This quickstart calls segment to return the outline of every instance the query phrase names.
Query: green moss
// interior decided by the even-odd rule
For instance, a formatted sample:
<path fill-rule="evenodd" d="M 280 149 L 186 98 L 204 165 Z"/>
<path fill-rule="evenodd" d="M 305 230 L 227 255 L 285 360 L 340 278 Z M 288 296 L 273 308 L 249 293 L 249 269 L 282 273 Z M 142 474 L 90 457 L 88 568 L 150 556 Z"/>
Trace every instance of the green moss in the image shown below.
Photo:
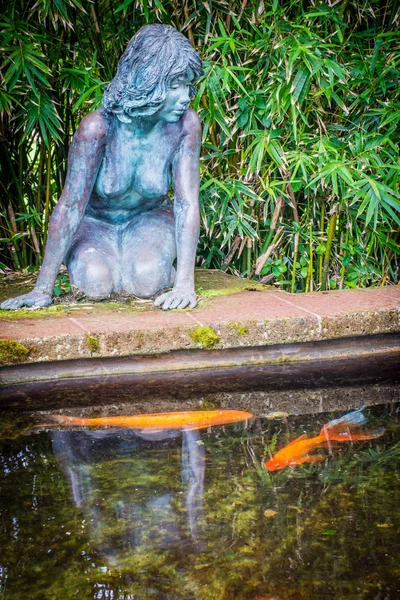
<path fill-rule="evenodd" d="M 294 362 L 296 361 L 296 359 L 295 357 L 287 356 L 283 356 L 277 359 L 279 363 Z"/>
<path fill-rule="evenodd" d="M 0 363 L 6 364 L 10 364 L 24 362 L 28 357 L 32 350 L 15 340 L 0 340 Z"/>
<path fill-rule="evenodd" d="M 97 312 L 101 311 L 108 312 L 127 312 L 135 314 L 147 310 L 151 310 L 154 308 L 148 304 L 141 304 L 132 302 L 130 305 L 116 302 L 97 302 L 89 304 L 74 303 L 69 305 L 65 304 L 58 304 L 39 309 L 25 308 L 17 310 L 0 310 L 0 321 L 12 321 L 28 319 L 39 319 L 49 317 L 64 317 L 68 315 L 79 316 L 95 310 Z"/>
<path fill-rule="evenodd" d="M 96 352 L 97 352 L 99 348 L 99 340 L 96 336 L 88 334 L 86 337 L 87 345 L 91 353 Z"/>
<path fill-rule="evenodd" d="M 208 411 L 213 410 L 217 410 L 221 408 L 221 400 L 213 396 L 212 396 L 205 398 L 200 407 L 201 410 Z"/>
<path fill-rule="evenodd" d="M 205 349 L 211 349 L 219 342 L 220 338 L 210 326 L 201 326 L 196 328 L 191 332 L 190 336 L 192 340 L 196 343 L 200 343 Z"/>
<path fill-rule="evenodd" d="M 232 322 L 227 326 L 229 327 L 234 330 L 235 330 L 238 335 L 242 336 L 248 333 L 248 329 L 247 326 L 237 322 Z"/>
<path fill-rule="evenodd" d="M 27 319 L 38 319 L 51 316 L 62 316 L 67 310 L 65 306 L 61 304 L 58 304 L 47 307 L 39 309 L 26 308 L 22 308 L 17 310 L 0 310 L 0 321 L 13 321 Z"/>
<path fill-rule="evenodd" d="M 229 275 L 219 270 L 207 269 L 196 269 L 195 274 L 195 285 L 196 293 L 205 298 L 210 298 L 220 296 L 225 296 L 249 290 L 266 290 L 265 286 L 255 281 Z"/>
<path fill-rule="evenodd" d="M 208 290 L 201 287 L 196 288 L 196 294 L 203 297 L 210 298 L 220 296 L 224 295 L 223 294 L 223 292 L 219 290 Z"/>

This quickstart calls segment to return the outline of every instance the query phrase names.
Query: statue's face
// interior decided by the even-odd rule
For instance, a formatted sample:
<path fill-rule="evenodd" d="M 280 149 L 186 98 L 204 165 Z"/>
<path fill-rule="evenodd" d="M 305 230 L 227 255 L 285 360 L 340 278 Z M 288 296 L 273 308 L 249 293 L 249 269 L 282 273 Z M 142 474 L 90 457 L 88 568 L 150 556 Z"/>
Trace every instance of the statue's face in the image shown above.
<path fill-rule="evenodd" d="M 195 75 L 189 67 L 186 72 L 170 81 L 170 86 L 165 99 L 163 106 L 157 111 L 156 115 L 159 120 L 169 123 L 177 122 L 182 116 L 189 106 L 190 102 L 190 87 Z"/>

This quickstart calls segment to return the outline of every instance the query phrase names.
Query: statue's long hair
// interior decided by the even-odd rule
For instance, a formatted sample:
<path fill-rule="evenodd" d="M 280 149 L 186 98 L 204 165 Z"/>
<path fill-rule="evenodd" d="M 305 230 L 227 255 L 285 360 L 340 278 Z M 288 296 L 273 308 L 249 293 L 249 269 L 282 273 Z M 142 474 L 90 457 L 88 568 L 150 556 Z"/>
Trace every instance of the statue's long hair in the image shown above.
<path fill-rule="evenodd" d="M 107 112 L 115 113 L 121 121 L 128 122 L 134 117 L 147 116 L 154 114 L 164 103 L 171 79 L 185 74 L 188 67 L 192 70 L 196 79 L 202 75 L 202 61 L 185 36 L 169 25 L 153 24 L 143 27 L 133 36 L 119 62 L 116 76 L 105 89 L 103 101 L 103 107 Z M 190 93 L 194 96 L 194 86 Z"/>

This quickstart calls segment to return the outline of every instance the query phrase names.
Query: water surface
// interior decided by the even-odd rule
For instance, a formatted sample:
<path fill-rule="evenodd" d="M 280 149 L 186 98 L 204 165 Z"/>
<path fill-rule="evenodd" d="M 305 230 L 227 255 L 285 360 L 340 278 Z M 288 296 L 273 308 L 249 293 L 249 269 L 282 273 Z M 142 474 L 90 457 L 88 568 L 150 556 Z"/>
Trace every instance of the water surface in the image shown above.
<path fill-rule="evenodd" d="M 199 431 L 168 431 L 152 433 L 129 430 L 52 428 L 26 429 L 30 423 L 7 414 L 2 417 L 0 488 L 0 598 L 6 600 L 95 600 L 253 600 L 274 596 L 282 600 L 398 600 L 400 596 L 400 437 L 399 406 L 391 404 L 366 408 L 370 427 L 385 426 L 385 436 L 371 441 L 346 444 L 327 453 L 325 462 L 268 473 L 262 465 L 275 451 L 305 432 L 315 436 L 323 424 L 344 413 L 270 417 Z"/>

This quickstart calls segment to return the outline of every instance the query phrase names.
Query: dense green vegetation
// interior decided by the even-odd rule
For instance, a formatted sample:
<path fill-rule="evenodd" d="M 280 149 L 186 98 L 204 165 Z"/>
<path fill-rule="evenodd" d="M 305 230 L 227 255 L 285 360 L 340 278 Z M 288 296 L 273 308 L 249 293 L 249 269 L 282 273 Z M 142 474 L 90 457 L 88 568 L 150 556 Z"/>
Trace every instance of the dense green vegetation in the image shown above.
<path fill-rule="evenodd" d="M 50 213 L 62 190 L 70 138 L 83 115 L 100 106 L 103 86 L 111 79 L 128 40 L 139 27 L 150 22 L 170 23 L 186 34 L 203 57 L 205 73 L 193 103 L 203 122 L 202 186 L 201 191 L 202 225 L 198 264 L 256 278 L 295 292 L 397 282 L 400 230 L 399 172 L 400 110 L 400 0 L 346 0 L 324 3 L 311 0 L 225 0 L 215 1 L 185 0 L 96 0 L 85 3 L 75 0 L 40 0 L 34 4 L 25 0 L 4 1 L 0 26 L 2 55 L 0 101 L 1 204 L 0 209 L 1 263 L 15 269 L 38 267 L 41 261 Z"/>

